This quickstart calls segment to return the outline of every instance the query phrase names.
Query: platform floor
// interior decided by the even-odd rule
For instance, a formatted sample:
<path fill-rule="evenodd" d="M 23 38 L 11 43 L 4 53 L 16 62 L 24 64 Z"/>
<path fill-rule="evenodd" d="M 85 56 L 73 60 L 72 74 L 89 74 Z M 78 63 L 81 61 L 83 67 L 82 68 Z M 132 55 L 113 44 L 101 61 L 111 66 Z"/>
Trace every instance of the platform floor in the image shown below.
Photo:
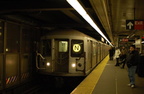
<path fill-rule="evenodd" d="M 144 94 L 144 78 L 137 76 L 137 74 L 135 75 L 136 77 L 136 87 L 134 88 L 128 87 L 127 85 L 129 82 L 127 69 L 126 65 L 124 69 L 122 69 L 119 67 L 114 66 L 115 64 L 115 60 L 111 61 L 110 62 L 108 57 L 106 57 L 91 73 L 91 74 L 86 77 L 75 89 L 71 94 Z"/>

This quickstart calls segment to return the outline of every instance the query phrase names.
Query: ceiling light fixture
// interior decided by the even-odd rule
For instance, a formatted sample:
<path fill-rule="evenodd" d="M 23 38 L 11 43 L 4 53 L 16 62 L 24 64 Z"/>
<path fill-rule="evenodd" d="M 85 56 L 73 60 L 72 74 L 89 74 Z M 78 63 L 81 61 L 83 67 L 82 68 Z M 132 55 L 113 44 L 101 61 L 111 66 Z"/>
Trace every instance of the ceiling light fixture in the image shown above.
<path fill-rule="evenodd" d="M 109 43 L 112 47 L 113 46 L 109 40 L 107 38 L 98 27 L 87 13 L 85 10 L 78 1 L 79 0 L 65 0 L 80 14 L 93 28 Z"/>

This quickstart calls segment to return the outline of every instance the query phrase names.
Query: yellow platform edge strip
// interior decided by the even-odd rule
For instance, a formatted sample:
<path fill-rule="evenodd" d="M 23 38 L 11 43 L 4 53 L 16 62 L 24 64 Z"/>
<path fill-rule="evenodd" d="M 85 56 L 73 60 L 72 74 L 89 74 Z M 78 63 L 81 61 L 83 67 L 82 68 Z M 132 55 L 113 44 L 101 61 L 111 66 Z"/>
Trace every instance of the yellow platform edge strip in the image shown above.
<path fill-rule="evenodd" d="M 104 60 L 102 60 L 100 64 L 85 78 L 71 93 L 69 94 L 92 94 L 93 91 L 96 85 L 97 84 L 100 77 L 109 59 L 109 55 L 105 57 Z"/>

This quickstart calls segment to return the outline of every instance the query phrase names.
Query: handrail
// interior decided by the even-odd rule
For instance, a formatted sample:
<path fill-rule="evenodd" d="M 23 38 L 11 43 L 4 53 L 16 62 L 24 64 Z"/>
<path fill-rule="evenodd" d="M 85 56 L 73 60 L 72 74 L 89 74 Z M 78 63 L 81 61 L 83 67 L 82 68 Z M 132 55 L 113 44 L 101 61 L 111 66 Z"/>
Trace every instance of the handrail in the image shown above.
<path fill-rule="evenodd" d="M 47 69 L 45 68 L 40 68 L 38 65 L 38 56 L 39 56 L 44 60 L 45 59 L 40 53 L 36 52 L 36 65 L 37 69 Z"/>
<path fill-rule="evenodd" d="M 37 57 L 39 55 L 44 61 L 45 58 L 39 53 L 37 53 Z"/>

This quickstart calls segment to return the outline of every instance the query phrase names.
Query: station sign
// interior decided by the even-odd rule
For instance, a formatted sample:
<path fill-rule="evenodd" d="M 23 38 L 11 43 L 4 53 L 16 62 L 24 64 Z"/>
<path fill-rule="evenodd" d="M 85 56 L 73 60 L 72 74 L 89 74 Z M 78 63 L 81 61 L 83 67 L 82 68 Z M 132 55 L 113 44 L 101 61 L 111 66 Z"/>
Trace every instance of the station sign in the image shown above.
<path fill-rule="evenodd" d="M 123 38 L 119 40 L 123 42 L 128 42 L 129 41 L 128 38 Z"/>
<path fill-rule="evenodd" d="M 144 30 L 144 21 L 135 21 L 135 23 L 134 27 L 135 25 L 134 29 L 137 30 Z"/>
<path fill-rule="evenodd" d="M 134 20 L 126 20 L 126 29 L 133 30 L 134 28 Z"/>
<path fill-rule="evenodd" d="M 144 21 L 140 20 L 126 20 L 126 29 L 131 30 L 144 30 Z"/>

